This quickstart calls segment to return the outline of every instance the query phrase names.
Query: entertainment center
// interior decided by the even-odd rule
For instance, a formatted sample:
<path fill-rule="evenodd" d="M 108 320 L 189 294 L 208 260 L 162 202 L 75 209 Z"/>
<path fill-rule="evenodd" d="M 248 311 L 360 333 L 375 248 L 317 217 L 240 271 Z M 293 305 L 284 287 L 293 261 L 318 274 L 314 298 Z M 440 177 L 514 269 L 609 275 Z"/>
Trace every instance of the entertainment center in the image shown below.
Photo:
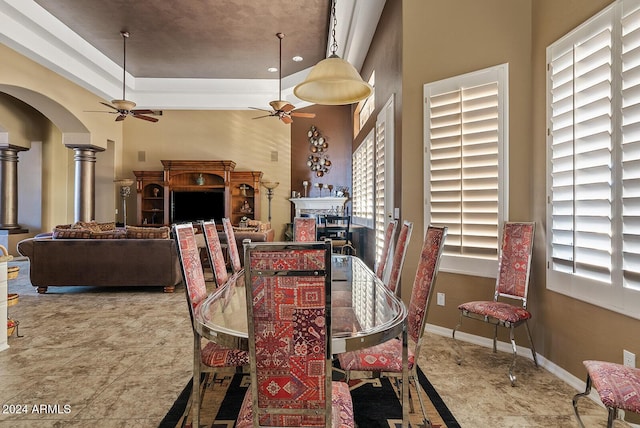
<path fill-rule="evenodd" d="M 260 220 L 260 183 L 263 173 L 259 171 L 235 171 L 235 162 L 227 160 L 161 160 L 164 169 L 160 171 L 133 171 L 136 178 L 137 206 L 137 216 L 136 221 L 138 225 L 158 226 L 179 222 L 214 219 L 219 225 L 223 217 L 230 218 L 233 225 L 238 225 L 243 217 Z"/>

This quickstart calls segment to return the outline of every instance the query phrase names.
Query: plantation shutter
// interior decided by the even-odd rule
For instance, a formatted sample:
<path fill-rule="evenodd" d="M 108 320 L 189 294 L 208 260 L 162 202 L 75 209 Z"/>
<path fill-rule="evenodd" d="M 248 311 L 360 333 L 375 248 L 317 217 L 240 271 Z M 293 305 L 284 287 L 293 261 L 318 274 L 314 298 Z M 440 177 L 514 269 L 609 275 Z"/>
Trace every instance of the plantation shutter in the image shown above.
<path fill-rule="evenodd" d="M 385 198 L 385 192 L 387 189 L 385 185 L 386 169 L 385 162 L 386 140 L 386 122 L 377 121 L 376 126 L 375 164 L 375 241 L 376 245 L 375 260 L 379 260 L 384 242 L 386 209 Z"/>
<path fill-rule="evenodd" d="M 353 183 L 353 219 L 355 223 L 364 225 L 369 227 L 373 227 L 374 197 L 374 136 L 372 130 L 354 153 L 352 157 Z"/>
<path fill-rule="evenodd" d="M 612 263 L 611 257 L 612 249 L 612 141 L 612 37 L 610 24 L 604 22 L 599 30 L 552 57 L 550 66 L 551 180 L 552 225 L 551 258 L 554 270 L 580 275 L 599 281 L 610 282 Z"/>
<path fill-rule="evenodd" d="M 623 264 L 623 283 L 624 287 L 640 291 L 640 9 L 622 18 L 622 21 L 622 147 L 622 226 L 623 246 L 622 250 Z"/>
<path fill-rule="evenodd" d="M 445 225 L 449 227 L 444 254 L 493 259 L 497 258 L 498 226 L 499 129 L 499 87 L 497 81 L 484 84 L 461 88 L 449 92 L 432 94 L 427 98 L 429 137 L 430 223 L 438 225 Z"/>

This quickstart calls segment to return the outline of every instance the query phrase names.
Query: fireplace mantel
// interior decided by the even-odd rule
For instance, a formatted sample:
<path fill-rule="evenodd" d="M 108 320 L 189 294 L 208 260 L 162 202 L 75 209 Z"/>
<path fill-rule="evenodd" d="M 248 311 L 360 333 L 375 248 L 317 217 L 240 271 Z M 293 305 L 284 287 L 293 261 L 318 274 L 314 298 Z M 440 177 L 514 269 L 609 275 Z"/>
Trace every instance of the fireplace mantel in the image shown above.
<path fill-rule="evenodd" d="M 310 214 L 314 215 L 319 214 L 325 214 L 336 210 L 343 211 L 345 203 L 348 199 L 345 197 L 315 197 L 311 198 L 307 197 L 302 197 L 300 198 L 292 198 L 288 199 L 295 205 L 295 216 L 298 217 L 305 214 Z"/>

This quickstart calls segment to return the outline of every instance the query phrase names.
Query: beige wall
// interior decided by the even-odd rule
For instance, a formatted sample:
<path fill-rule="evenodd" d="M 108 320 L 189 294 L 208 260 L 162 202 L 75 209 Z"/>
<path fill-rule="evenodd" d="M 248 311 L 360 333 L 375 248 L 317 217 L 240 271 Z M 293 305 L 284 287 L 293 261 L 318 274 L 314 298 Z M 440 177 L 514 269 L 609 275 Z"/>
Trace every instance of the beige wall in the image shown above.
<path fill-rule="evenodd" d="M 276 232 L 276 239 L 280 239 L 285 224 L 289 221 L 291 173 L 290 125 L 286 125 L 274 117 L 253 120 L 258 114 L 254 111 L 164 111 L 158 123 L 154 123 L 128 118 L 124 130 L 124 147 L 121 173 L 123 177 L 135 178 L 132 171 L 137 170 L 163 170 L 161 160 L 233 160 L 236 164 L 235 171 L 263 171 L 263 180 L 281 182 L 275 190 L 272 205 L 272 224 Z M 268 220 L 268 203 L 265 189 L 261 188 L 261 215 L 263 222 Z M 128 201 L 128 216 L 130 224 L 135 222 L 135 194 Z M 138 153 L 145 152 L 145 162 L 139 162 Z M 278 158 L 272 161 L 272 154 Z"/>
<path fill-rule="evenodd" d="M 581 361 L 591 358 L 622 362 L 622 348 L 638 353 L 640 346 L 636 339 L 640 334 L 639 321 L 546 290 L 545 277 L 546 221 L 546 132 L 545 103 L 546 79 L 545 50 L 548 45 L 609 4 L 609 0 L 457 0 L 405 0 L 403 4 L 403 138 L 402 151 L 403 209 L 404 217 L 417 223 L 403 275 L 403 285 L 414 277 L 422 233 L 423 200 L 410 196 L 424 192 L 420 181 L 423 166 L 422 141 L 423 122 L 422 85 L 429 82 L 503 63 L 509 63 L 509 220 L 534 220 L 537 225 L 529 307 L 533 313 L 532 328 L 537 351 L 547 359 L 581 379 L 585 375 Z M 441 272 L 437 280 L 435 292 L 446 292 L 446 307 L 432 306 L 428 322 L 452 329 L 458 321 L 457 305 L 463 301 L 491 298 L 495 280 L 450 274 Z M 463 325 L 463 331 L 488 337 L 492 334 L 491 327 L 467 320 Z M 521 332 L 517 336 L 518 343 L 528 347 L 526 336 Z M 500 340 L 508 340 L 504 333 Z"/>

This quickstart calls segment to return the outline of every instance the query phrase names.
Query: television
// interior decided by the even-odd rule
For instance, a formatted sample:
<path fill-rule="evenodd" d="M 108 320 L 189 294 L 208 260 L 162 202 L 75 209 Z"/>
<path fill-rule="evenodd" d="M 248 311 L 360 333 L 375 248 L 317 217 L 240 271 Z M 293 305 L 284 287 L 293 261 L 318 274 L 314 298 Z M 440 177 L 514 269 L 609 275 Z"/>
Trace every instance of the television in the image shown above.
<path fill-rule="evenodd" d="M 224 189 L 215 190 L 199 191 L 172 191 L 171 196 L 171 223 L 187 222 L 201 220 L 209 220 L 213 219 L 216 223 L 220 223 L 225 214 L 224 199 Z"/>

